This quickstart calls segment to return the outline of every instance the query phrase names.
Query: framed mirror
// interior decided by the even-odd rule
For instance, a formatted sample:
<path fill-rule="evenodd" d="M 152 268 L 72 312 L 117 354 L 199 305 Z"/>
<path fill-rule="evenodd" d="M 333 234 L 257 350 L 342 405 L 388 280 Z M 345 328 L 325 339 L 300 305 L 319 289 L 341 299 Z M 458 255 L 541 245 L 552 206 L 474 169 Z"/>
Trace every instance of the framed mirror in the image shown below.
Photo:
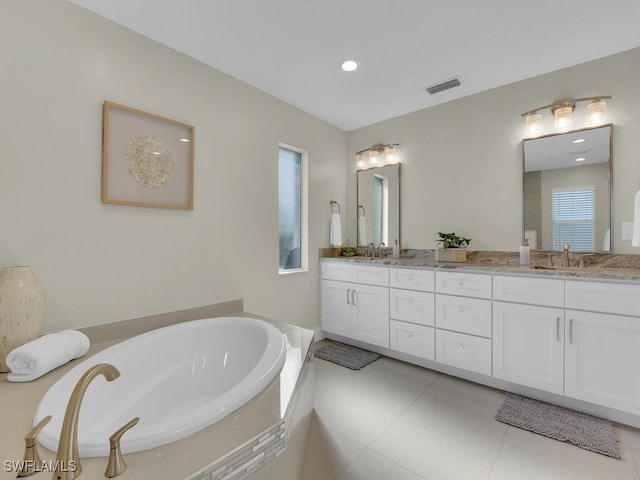
<path fill-rule="evenodd" d="M 523 241 L 527 240 L 532 249 L 549 250 L 562 250 L 565 243 L 569 243 L 571 251 L 591 251 L 612 252 L 611 230 L 613 187 L 612 182 L 613 158 L 612 124 L 523 140 Z"/>
<path fill-rule="evenodd" d="M 357 171 L 357 246 L 365 246 L 372 242 L 376 247 L 382 242 L 387 246 L 391 246 L 397 241 L 401 246 L 400 230 L 400 187 L 401 165 L 399 163 Z"/>

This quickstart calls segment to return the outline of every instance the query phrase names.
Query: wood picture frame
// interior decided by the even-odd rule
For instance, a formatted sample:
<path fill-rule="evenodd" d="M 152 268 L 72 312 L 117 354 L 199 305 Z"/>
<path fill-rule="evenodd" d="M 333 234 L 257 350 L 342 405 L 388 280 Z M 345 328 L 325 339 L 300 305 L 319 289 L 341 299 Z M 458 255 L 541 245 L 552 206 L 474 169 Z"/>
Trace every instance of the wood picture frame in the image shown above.
<path fill-rule="evenodd" d="M 193 209 L 194 159 L 194 126 L 111 102 L 105 100 L 103 108 L 103 152 L 102 203 L 189 210 Z"/>

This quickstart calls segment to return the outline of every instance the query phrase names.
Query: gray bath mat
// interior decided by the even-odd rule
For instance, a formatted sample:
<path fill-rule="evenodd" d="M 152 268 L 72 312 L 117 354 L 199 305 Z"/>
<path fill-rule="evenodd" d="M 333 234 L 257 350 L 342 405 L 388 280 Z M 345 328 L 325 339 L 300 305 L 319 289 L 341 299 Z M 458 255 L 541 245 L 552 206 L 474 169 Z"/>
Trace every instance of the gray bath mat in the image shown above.
<path fill-rule="evenodd" d="M 379 354 L 367 351 L 351 346 L 337 342 L 333 342 L 318 349 L 314 353 L 315 357 L 335 363 L 341 366 L 355 370 L 358 370 L 381 357 Z"/>
<path fill-rule="evenodd" d="M 571 443 L 584 449 L 620 459 L 620 454 L 616 434 L 610 421 L 515 394 L 507 393 L 503 403 L 497 412 L 495 418 L 499 421 L 558 440 Z"/>

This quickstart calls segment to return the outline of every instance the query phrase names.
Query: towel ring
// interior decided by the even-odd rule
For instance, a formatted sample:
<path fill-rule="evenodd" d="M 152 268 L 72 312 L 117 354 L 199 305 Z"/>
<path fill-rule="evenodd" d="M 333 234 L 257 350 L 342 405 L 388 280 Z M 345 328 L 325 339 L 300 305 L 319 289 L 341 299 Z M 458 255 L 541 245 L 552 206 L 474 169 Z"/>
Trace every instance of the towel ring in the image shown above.
<path fill-rule="evenodd" d="M 358 217 L 361 209 L 362 211 L 362 217 L 364 217 L 366 216 L 366 212 L 364 207 L 362 205 L 358 205 L 357 207 L 358 211 Z"/>
<path fill-rule="evenodd" d="M 334 205 L 337 206 L 337 212 L 339 215 L 340 213 L 340 206 L 338 202 L 333 200 L 331 200 L 330 203 L 330 209 L 331 213 L 335 213 L 334 210 Z"/>

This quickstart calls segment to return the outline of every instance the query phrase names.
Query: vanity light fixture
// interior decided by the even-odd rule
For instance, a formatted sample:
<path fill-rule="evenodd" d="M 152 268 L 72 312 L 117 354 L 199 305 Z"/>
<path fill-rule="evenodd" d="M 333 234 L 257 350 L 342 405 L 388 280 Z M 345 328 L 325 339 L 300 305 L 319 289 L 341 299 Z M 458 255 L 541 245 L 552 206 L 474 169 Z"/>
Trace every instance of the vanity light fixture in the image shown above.
<path fill-rule="evenodd" d="M 378 144 L 360 151 L 356 153 L 356 165 L 358 170 L 362 170 L 370 168 L 398 163 L 398 159 L 397 148 L 400 144 Z"/>
<path fill-rule="evenodd" d="M 575 103 L 571 102 L 562 102 L 564 103 L 557 104 L 551 107 L 551 111 L 555 119 L 555 125 L 558 130 L 562 132 L 569 130 L 572 124 L 573 118 L 573 112 L 575 108 Z"/>
<path fill-rule="evenodd" d="M 587 108 L 587 122 L 591 125 L 598 125 L 604 123 L 606 116 L 606 104 L 603 100 L 612 98 L 610 96 L 600 96 L 596 97 L 589 97 L 572 100 L 565 100 L 531 110 L 522 114 L 525 119 L 525 134 L 527 138 L 539 136 L 543 133 L 541 112 L 549 108 L 555 120 L 554 124 L 557 131 L 565 132 L 571 128 L 573 121 L 573 114 L 577 104 L 584 102 L 590 102 Z"/>
<path fill-rule="evenodd" d="M 598 125 L 604 123 L 606 115 L 606 103 L 601 99 L 597 99 L 592 101 L 589 105 L 587 109 L 587 113 L 589 122 L 593 125 Z"/>

